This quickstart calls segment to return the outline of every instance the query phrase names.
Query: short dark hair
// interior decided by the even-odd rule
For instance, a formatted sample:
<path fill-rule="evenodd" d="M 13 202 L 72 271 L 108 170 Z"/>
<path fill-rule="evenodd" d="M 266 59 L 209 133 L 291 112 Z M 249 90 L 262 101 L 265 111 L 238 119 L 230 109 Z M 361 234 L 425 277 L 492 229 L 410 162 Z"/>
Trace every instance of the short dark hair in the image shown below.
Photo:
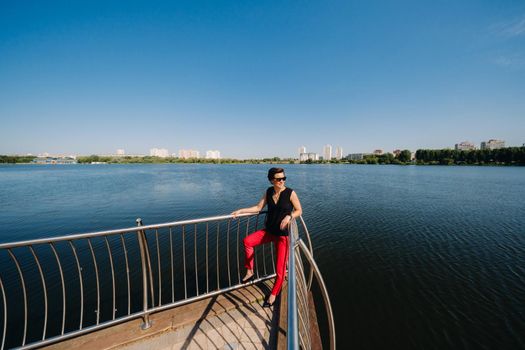
<path fill-rule="evenodd" d="M 268 174 L 268 180 L 270 181 L 274 179 L 275 174 L 280 173 L 284 173 L 284 169 L 282 168 L 278 168 L 272 167 L 274 168 L 269 169 Z"/>

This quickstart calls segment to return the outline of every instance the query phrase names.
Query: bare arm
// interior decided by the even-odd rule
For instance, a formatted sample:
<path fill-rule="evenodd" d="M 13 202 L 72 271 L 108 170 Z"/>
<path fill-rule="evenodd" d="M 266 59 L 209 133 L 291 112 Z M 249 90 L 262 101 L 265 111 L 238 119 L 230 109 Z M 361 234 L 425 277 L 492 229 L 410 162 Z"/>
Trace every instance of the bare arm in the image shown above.
<path fill-rule="evenodd" d="M 295 191 L 293 191 L 290 198 L 291 201 L 293 206 L 294 206 L 294 210 L 292 213 L 292 218 L 296 218 L 301 216 L 302 214 L 302 207 L 298 197 Z"/>
<path fill-rule="evenodd" d="M 266 204 L 266 195 L 264 194 L 262 198 L 260 200 L 255 206 L 239 209 L 231 213 L 232 216 L 235 217 L 241 214 L 249 214 L 247 213 L 254 214 L 259 213 L 264 207 Z"/>
<path fill-rule="evenodd" d="M 284 230 L 291 220 L 292 218 L 296 218 L 302 215 L 302 208 L 299 200 L 297 194 L 293 191 L 290 197 L 290 201 L 291 201 L 294 208 L 294 210 L 291 214 L 291 216 L 287 215 L 282 221 L 280 225 L 281 230 Z"/>

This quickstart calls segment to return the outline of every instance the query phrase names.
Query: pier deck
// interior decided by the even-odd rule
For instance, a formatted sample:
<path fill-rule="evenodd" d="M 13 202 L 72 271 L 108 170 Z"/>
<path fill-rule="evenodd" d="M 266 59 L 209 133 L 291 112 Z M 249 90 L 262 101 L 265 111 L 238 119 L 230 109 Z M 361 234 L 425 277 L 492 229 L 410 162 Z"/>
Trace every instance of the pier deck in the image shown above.
<path fill-rule="evenodd" d="M 95 349 L 124 349 L 128 350 L 143 349 L 264 349 L 276 349 L 279 330 L 279 307 L 265 308 L 261 306 L 263 299 L 270 291 L 270 283 L 266 282 L 255 285 L 251 285 L 244 288 L 158 313 L 151 316 L 152 326 L 146 330 L 140 330 L 142 320 L 138 319 L 59 343 L 45 348 L 49 350 L 76 349 L 74 350 Z"/>

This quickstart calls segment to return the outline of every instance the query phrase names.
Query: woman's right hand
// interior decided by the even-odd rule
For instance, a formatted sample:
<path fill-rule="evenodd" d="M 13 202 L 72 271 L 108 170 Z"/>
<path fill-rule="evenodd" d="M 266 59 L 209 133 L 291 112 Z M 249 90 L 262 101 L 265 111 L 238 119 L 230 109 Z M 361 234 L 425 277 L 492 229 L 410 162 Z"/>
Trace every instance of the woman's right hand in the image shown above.
<path fill-rule="evenodd" d="M 231 214 L 235 219 L 238 215 L 242 214 L 241 209 L 237 210 L 231 213 Z"/>

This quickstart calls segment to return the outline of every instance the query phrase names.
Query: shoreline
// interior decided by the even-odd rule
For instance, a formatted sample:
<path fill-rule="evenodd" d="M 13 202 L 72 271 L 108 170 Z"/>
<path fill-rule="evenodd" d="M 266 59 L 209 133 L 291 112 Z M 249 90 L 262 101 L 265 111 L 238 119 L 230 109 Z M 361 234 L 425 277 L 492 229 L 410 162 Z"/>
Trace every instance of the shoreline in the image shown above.
<path fill-rule="evenodd" d="M 7 165 L 13 166 L 20 165 L 45 166 L 76 166 L 80 165 L 85 166 L 108 165 L 158 165 L 162 164 L 169 165 L 179 165 L 184 164 L 193 165 L 197 164 L 202 165 L 256 165 L 260 164 L 275 165 L 339 165 L 344 166 L 349 165 L 372 166 L 408 166 L 451 167 L 523 167 L 525 164 L 521 164 L 517 163 L 513 164 L 497 164 L 493 163 L 483 164 L 422 164 L 414 163 L 402 164 L 380 163 L 376 164 L 360 163 L 338 162 L 315 163 L 285 162 L 243 161 L 236 162 L 111 162 L 87 163 L 72 163 L 68 164 L 64 163 L 46 164 L 28 162 L 8 163 L 0 163 L 0 166 Z"/>

